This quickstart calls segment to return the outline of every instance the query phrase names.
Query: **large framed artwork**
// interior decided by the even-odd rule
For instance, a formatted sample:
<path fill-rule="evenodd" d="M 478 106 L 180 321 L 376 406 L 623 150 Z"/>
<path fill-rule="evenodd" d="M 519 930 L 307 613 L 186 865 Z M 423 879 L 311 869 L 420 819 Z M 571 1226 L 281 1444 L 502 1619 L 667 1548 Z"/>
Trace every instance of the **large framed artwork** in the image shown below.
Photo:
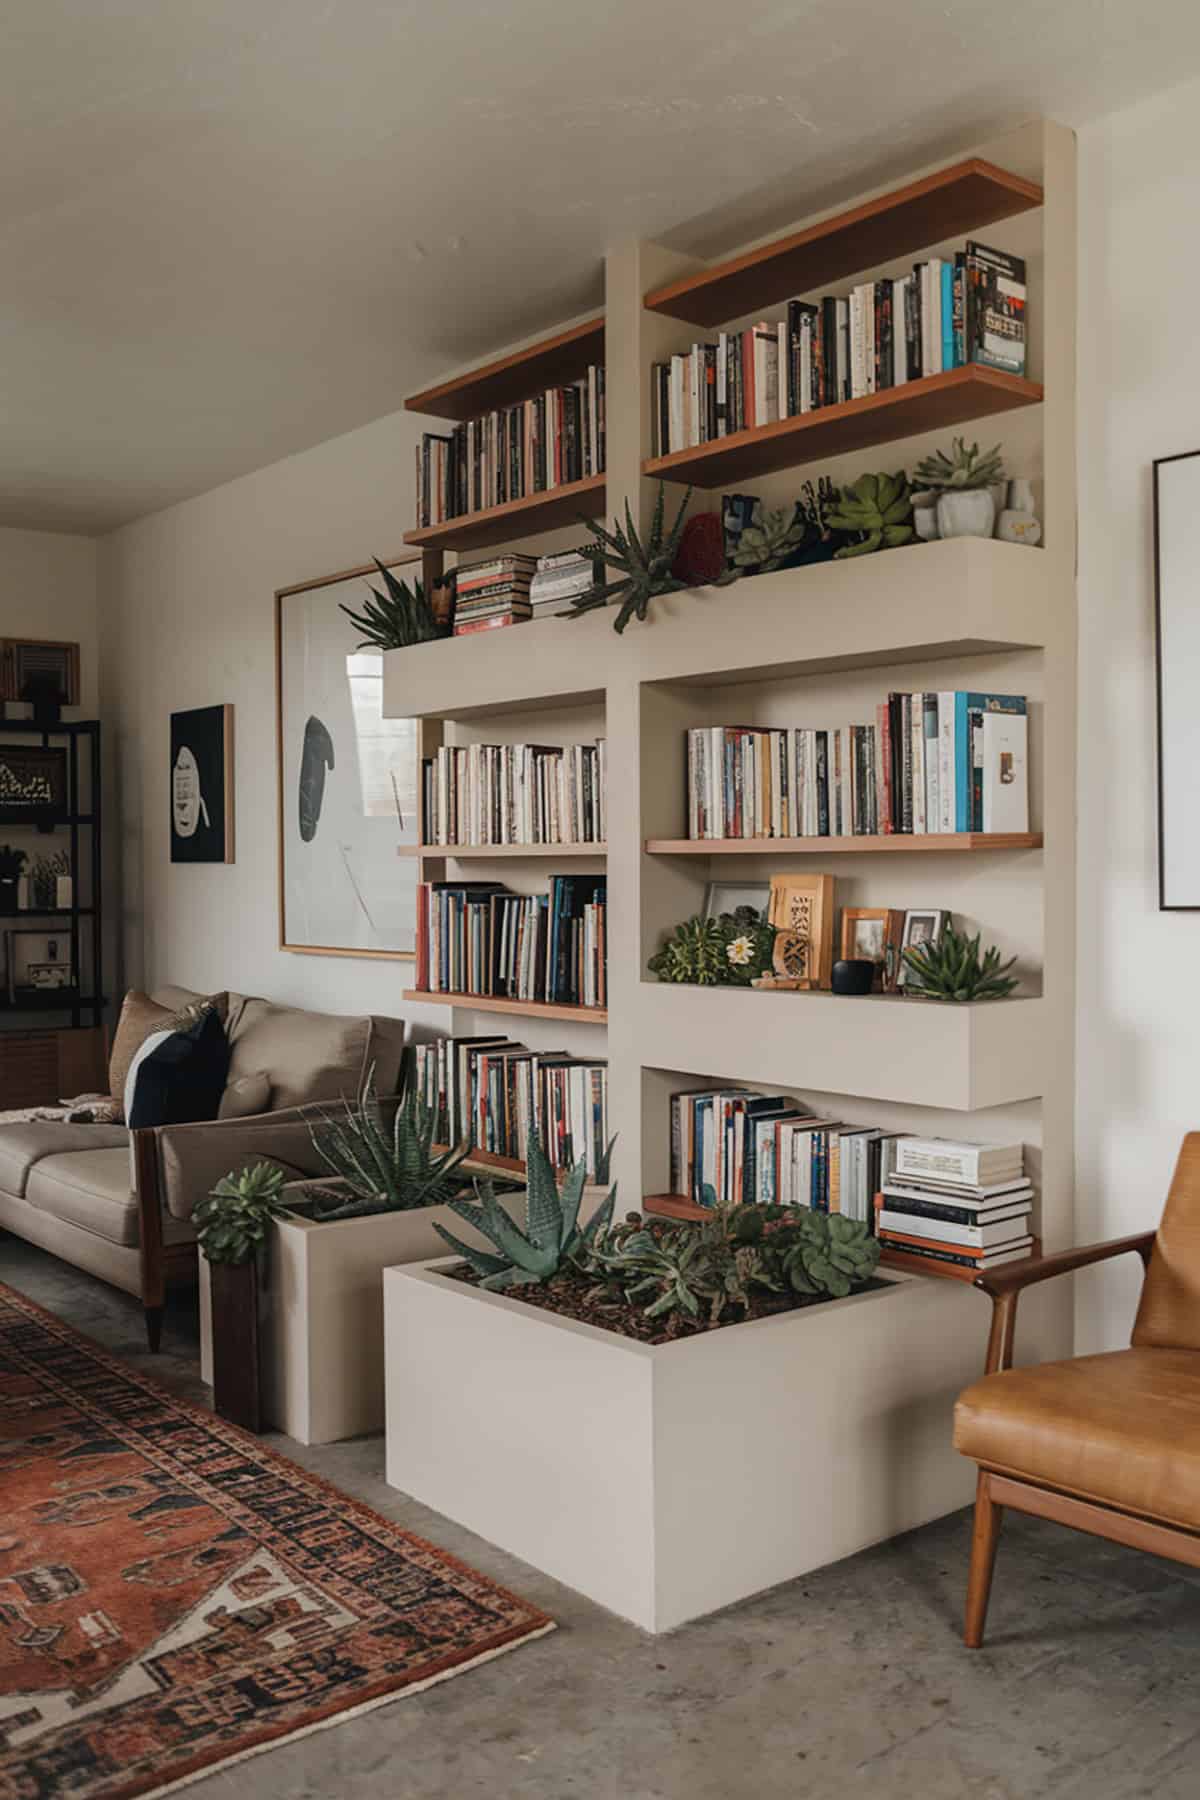
<path fill-rule="evenodd" d="M 1200 765 L 1200 582 L 1200 451 L 1157 460 L 1154 464 L 1158 758 L 1159 893 L 1161 910 L 1200 910 L 1200 834 L 1196 827 L 1196 772 Z"/>
<path fill-rule="evenodd" d="M 285 950 L 314 954 L 410 958 L 415 954 L 418 820 L 418 745 L 416 720 L 383 718 L 383 653 L 360 645 L 360 634 L 341 607 L 359 610 L 375 568 L 367 565 L 276 592 L 277 717 L 280 943 Z M 387 566 L 396 568 L 420 558 L 401 558 Z"/>
<path fill-rule="evenodd" d="M 234 859 L 234 820 L 233 705 L 219 704 L 170 714 L 170 856 L 172 863 L 232 863 Z"/>

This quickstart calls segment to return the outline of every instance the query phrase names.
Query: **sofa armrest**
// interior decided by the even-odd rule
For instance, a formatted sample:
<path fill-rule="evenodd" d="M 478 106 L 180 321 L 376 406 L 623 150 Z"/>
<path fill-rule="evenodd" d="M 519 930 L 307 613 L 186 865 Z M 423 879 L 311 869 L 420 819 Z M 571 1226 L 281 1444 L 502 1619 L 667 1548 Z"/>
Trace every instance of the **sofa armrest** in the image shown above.
<path fill-rule="evenodd" d="M 1135 1251 L 1141 1256 L 1144 1268 L 1148 1266 L 1157 1234 L 1148 1232 L 1020 1261 L 977 1275 L 973 1285 L 990 1295 L 993 1306 L 985 1373 L 990 1374 L 1011 1368 L 1017 1305 L 1020 1294 L 1026 1287 Z"/>
<path fill-rule="evenodd" d="M 210 1192 L 220 1178 L 263 1160 L 278 1165 L 290 1180 L 326 1175 L 330 1172 L 313 1146 L 308 1120 L 298 1108 L 239 1120 L 161 1127 L 132 1133 L 139 1200 L 145 1187 L 149 1205 L 165 1206 L 174 1219 L 188 1220 L 197 1201 Z"/>

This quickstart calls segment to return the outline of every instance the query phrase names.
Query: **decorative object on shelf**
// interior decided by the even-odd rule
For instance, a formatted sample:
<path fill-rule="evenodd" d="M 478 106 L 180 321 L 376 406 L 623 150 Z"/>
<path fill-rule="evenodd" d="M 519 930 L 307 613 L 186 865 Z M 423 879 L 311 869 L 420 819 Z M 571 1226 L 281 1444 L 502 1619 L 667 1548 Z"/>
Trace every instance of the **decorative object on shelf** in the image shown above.
<path fill-rule="evenodd" d="M 230 863 L 234 861 L 234 824 L 233 706 L 225 703 L 170 714 L 171 802 L 170 857 L 171 863 Z"/>
<path fill-rule="evenodd" d="M 1159 910 L 1200 910 L 1200 835 L 1196 832 L 1195 804 L 1196 772 L 1200 758 L 1200 715 L 1195 702 L 1200 683 L 1200 643 L 1196 630 L 1196 520 L 1200 515 L 1200 451 L 1155 460 L 1153 467 L 1154 484 L 1157 711 L 1157 779 Z"/>
<path fill-rule="evenodd" d="M 995 522 L 995 508 L 992 486 L 1005 478 L 999 444 L 983 454 L 977 442 L 967 447 L 963 437 L 953 439 L 950 455 L 938 451 L 923 459 L 917 467 L 915 478 L 920 488 L 937 493 L 938 535 L 942 538 L 965 536 L 991 537 Z"/>
<path fill-rule="evenodd" d="M 581 547 L 580 554 L 597 558 L 620 572 L 617 579 L 596 586 L 573 600 L 573 617 L 602 606 L 622 597 L 614 628 L 620 634 L 633 616 L 645 620 L 651 599 L 687 589 L 692 584 L 672 574 L 682 539 L 686 510 L 694 490 L 688 486 L 669 532 L 664 534 L 665 485 L 661 480 L 653 518 L 644 546 L 635 527 L 628 499 L 625 504 L 625 530 L 617 521 L 611 533 L 596 521 L 582 520 L 594 534 L 594 541 Z M 735 578 L 728 570 L 716 585 Z"/>
<path fill-rule="evenodd" d="M 839 560 L 900 546 L 911 541 L 914 535 L 913 512 L 907 477 L 903 470 L 892 474 L 864 474 L 855 483 L 841 491 L 837 506 L 828 516 L 829 525 L 839 531 L 856 534 L 855 541 L 844 544 L 836 553 Z"/>
<path fill-rule="evenodd" d="M 724 979 L 731 986 L 752 986 L 773 967 L 774 949 L 777 933 L 758 908 L 747 905 L 720 914 L 717 921 L 724 935 L 725 972 Z"/>
<path fill-rule="evenodd" d="M 677 924 L 668 940 L 648 961 L 648 969 L 663 982 L 705 985 L 718 985 L 727 979 L 727 959 L 725 955 L 725 936 L 718 919 L 695 916 Z"/>
<path fill-rule="evenodd" d="M 281 947 L 297 952 L 409 958 L 415 951 L 417 860 L 397 850 L 418 843 L 418 765 L 416 720 L 383 717 L 383 651 L 360 647 L 360 635 L 344 607 L 357 605 L 367 567 L 277 591 L 276 598 L 277 688 L 277 739 L 281 819 L 279 885 Z M 388 567 L 393 570 L 418 560 L 407 557 Z"/>
<path fill-rule="evenodd" d="M 193 1214 L 200 1249 L 210 1265 L 214 1406 L 218 1415 L 256 1434 L 263 1430 L 259 1324 L 260 1274 L 265 1274 L 264 1255 L 269 1225 L 282 1211 L 281 1199 L 286 1177 L 283 1170 L 273 1163 L 262 1161 L 222 1177 L 208 1196 L 196 1203 Z"/>
<path fill-rule="evenodd" d="M 314 1219 L 324 1222 L 441 1205 L 460 1195 L 471 1183 L 456 1173 L 468 1154 L 465 1144 L 437 1153 L 434 1149 L 436 1118 L 415 1089 L 407 1087 L 388 1127 L 378 1096 L 372 1064 L 354 1102 L 344 1098 L 337 1109 L 315 1105 L 310 1111 L 310 1133 L 314 1149 L 336 1179 L 336 1185 L 317 1184 L 308 1190 Z"/>
<path fill-rule="evenodd" d="M 74 977 L 71 959 L 69 938 L 63 935 L 22 929 L 8 932 L 7 956 L 10 1003 L 15 1004 L 35 994 L 66 992 L 72 988 Z"/>
<path fill-rule="evenodd" d="M 834 877 L 822 873 L 772 877 L 768 919 L 778 932 L 775 949 L 775 964 L 785 961 L 787 984 L 805 988 L 829 988 L 832 961 Z M 777 985 L 769 978 L 760 985 Z"/>
<path fill-rule="evenodd" d="M 33 823 L 40 829 L 49 829 L 62 820 L 67 810 L 67 754 L 65 749 L 17 744 L 5 744 L 0 747 L 0 820 L 15 823 Z"/>
<path fill-rule="evenodd" d="M 34 858 L 29 870 L 28 878 L 30 889 L 29 905 L 31 910 L 46 912 L 60 907 L 69 908 L 71 904 L 70 893 L 71 885 L 69 856 L 65 850 L 50 856 L 40 854 Z M 64 880 L 66 884 L 66 899 L 60 899 Z"/>
<path fill-rule="evenodd" d="M 34 722 L 41 724 L 58 723 L 63 705 L 78 705 L 80 698 L 80 645 L 76 642 L 12 639 L 2 639 L 0 643 L 0 702 L 17 702 L 32 705 Z"/>
<path fill-rule="evenodd" d="M 915 533 L 918 539 L 925 542 L 936 541 L 939 537 L 937 514 L 937 505 L 938 495 L 933 489 L 925 489 L 910 494 L 913 510 L 913 522 Z"/>
<path fill-rule="evenodd" d="M 5 844 L 0 846 L 0 916 L 13 916 L 19 911 L 21 883 L 26 879 L 22 874 L 27 862 L 27 855 L 24 850 Z"/>
<path fill-rule="evenodd" d="M 838 510 L 839 490 L 830 476 L 820 476 L 815 483 L 810 479 L 803 484 L 799 505 L 808 522 L 809 534 L 804 552 L 793 560 L 798 565 L 826 561 L 835 557 L 844 534 L 832 525 L 831 515 Z"/>
<path fill-rule="evenodd" d="M 748 575 L 770 572 L 789 565 L 793 556 L 803 549 L 809 537 L 809 521 L 800 505 L 765 511 L 757 502 L 751 519 L 740 531 L 732 559 L 737 574 Z"/>
<path fill-rule="evenodd" d="M 384 651 L 403 648 L 449 635 L 448 626 L 440 622 L 434 607 L 426 597 L 422 580 L 416 578 L 411 589 L 406 581 L 393 575 L 389 567 L 373 558 L 384 585 L 384 592 L 368 584 L 370 598 L 361 602 L 362 612 L 356 612 L 349 603 L 339 602 L 340 609 L 363 636 L 356 648 Z M 444 614 L 447 600 L 443 597 L 440 603 Z M 453 587 L 451 582 L 451 616 Z"/>
<path fill-rule="evenodd" d="M 979 932 L 972 939 L 957 930 L 948 918 L 940 937 L 903 952 L 903 962 L 917 983 L 906 985 L 906 992 L 937 1000 L 959 1002 L 999 999 L 1008 996 L 1019 984 L 1018 979 L 1007 972 L 1015 965 L 1015 956 L 1002 963 L 999 949 L 992 944 L 981 956 Z"/>
<path fill-rule="evenodd" d="M 721 519 L 716 513 L 708 512 L 695 515 L 686 522 L 671 572 L 689 587 L 725 584 L 729 579 L 724 543 L 724 533 Z"/>
<path fill-rule="evenodd" d="M 765 920 L 770 899 L 770 882 L 711 881 L 707 884 L 703 917 L 707 918 L 717 918 L 726 913 L 734 913 L 740 908 L 751 909 Z"/>
<path fill-rule="evenodd" d="M 580 1204 L 587 1179 L 586 1162 L 578 1161 L 559 1186 L 554 1169 L 535 1130 L 530 1130 L 526 1158 L 525 1229 L 521 1228 L 498 1202 L 491 1181 L 477 1183 L 478 1201 L 450 1200 L 450 1210 L 494 1246 L 494 1254 L 475 1249 L 433 1220 L 434 1228 L 451 1249 L 462 1255 L 487 1291 L 547 1282 L 594 1241 L 610 1224 L 616 1197 L 616 1186 L 584 1226 L 579 1225 Z"/>
<path fill-rule="evenodd" d="M 892 909 L 843 908 L 841 951 L 843 960 L 862 959 L 869 961 L 875 969 L 875 989 L 887 993 L 894 990 L 899 972 L 903 913 Z"/>
<path fill-rule="evenodd" d="M 999 515 L 995 535 L 1003 541 L 1036 546 L 1041 540 L 1041 523 L 1034 515 L 1033 485 L 1027 480 L 1015 478 L 1008 483 L 1006 505 Z"/>
<path fill-rule="evenodd" d="M 831 988 L 833 993 L 843 996 L 866 996 L 874 990 L 877 973 L 877 967 L 875 961 L 857 957 L 843 958 L 833 962 L 831 973 Z"/>
<path fill-rule="evenodd" d="M 897 980 L 898 988 L 914 993 L 920 986 L 919 980 L 907 962 L 904 952 L 911 950 L 915 951 L 926 945 L 938 945 L 951 916 L 949 911 L 941 909 L 914 909 L 905 912 L 901 946 L 900 965 Z"/>

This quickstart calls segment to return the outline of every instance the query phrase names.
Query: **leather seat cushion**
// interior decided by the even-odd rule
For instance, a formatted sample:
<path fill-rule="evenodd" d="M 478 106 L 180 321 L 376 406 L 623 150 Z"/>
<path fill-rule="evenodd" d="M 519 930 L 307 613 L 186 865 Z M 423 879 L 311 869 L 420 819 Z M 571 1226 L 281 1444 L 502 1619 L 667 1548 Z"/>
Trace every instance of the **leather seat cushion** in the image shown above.
<path fill-rule="evenodd" d="M 128 1133 L 124 1127 L 64 1123 L 55 1121 L 38 1121 L 0 1126 L 0 1190 L 16 1198 L 25 1198 L 29 1173 L 41 1159 L 69 1151 L 122 1149 L 128 1184 Z"/>
<path fill-rule="evenodd" d="M 138 1206 L 131 1189 L 131 1170 L 127 1146 L 79 1151 L 45 1157 L 33 1168 L 26 1186 L 27 1203 L 57 1219 L 92 1232 L 114 1244 L 134 1248 L 139 1242 Z M 187 1223 L 164 1216 L 164 1242 L 189 1241 L 195 1234 Z"/>
<path fill-rule="evenodd" d="M 954 1445 L 960 1452 L 993 1469 L 1177 1526 L 1200 1531 L 1200 1351 L 1159 1348 L 1136 1348 L 992 1374 L 962 1392 L 955 1408 Z"/>

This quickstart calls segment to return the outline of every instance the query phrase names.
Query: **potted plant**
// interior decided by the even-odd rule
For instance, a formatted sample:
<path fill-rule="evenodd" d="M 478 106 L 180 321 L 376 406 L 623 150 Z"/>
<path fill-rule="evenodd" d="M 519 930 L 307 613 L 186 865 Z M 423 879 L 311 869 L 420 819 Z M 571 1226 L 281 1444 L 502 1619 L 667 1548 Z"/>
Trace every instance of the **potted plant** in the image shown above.
<path fill-rule="evenodd" d="M 1015 956 L 1003 963 L 997 946 L 993 945 L 981 954 L 981 938 L 979 932 L 972 938 L 958 932 L 949 919 L 939 937 L 902 951 L 907 976 L 904 991 L 907 995 L 958 1003 L 1005 998 L 1019 986 L 1018 979 L 1007 972 L 1015 965 Z"/>
<path fill-rule="evenodd" d="M 0 846 L 0 915 L 6 916 L 16 914 L 18 910 L 20 876 L 27 860 L 26 852 L 6 844 Z"/>
<path fill-rule="evenodd" d="M 967 535 L 990 538 L 995 522 L 995 503 L 992 488 L 1005 479 L 999 444 L 982 454 L 976 442 L 968 448 L 962 437 L 953 439 L 951 455 L 938 451 L 918 464 L 914 479 L 922 501 L 929 495 L 936 495 L 937 533 L 942 539 Z"/>
<path fill-rule="evenodd" d="M 262 1161 L 220 1179 L 210 1194 L 198 1203 L 193 1214 L 200 1250 L 208 1264 L 213 1318 L 213 1381 L 215 1409 L 220 1416 L 257 1434 L 263 1425 L 259 1333 L 259 1265 L 271 1221 L 278 1216 L 285 1177 L 279 1166 Z"/>

